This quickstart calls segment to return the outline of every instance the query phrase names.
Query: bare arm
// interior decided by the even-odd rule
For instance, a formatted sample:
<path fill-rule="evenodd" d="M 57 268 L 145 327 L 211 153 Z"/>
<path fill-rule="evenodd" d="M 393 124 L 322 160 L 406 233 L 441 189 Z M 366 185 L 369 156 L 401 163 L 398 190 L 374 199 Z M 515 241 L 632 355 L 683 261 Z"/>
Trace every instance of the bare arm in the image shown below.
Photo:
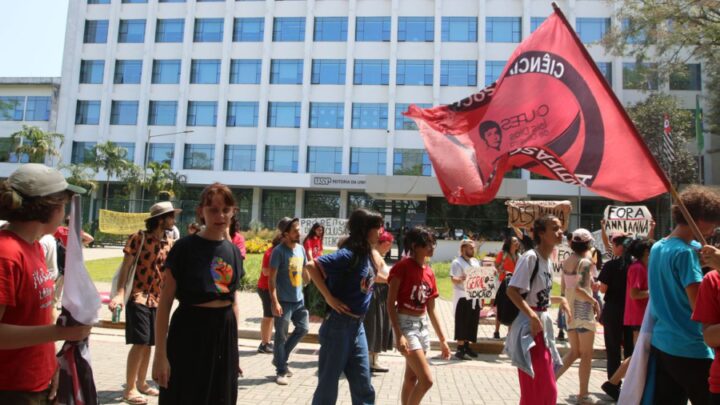
<path fill-rule="evenodd" d="M 269 268 L 268 283 L 270 296 L 271 300 L 271 309 L 274 316 L 282 316 L 282 308 L 279 302 L 277 295 L 276 280 L 277 282 L 277 269 L 270 267 Z"/>
<path fill-rule="evenodd" d="M 590 289 L 586 288 L 587 285 L 591 285 L 592 279 L 590 274 L 590 270 L 592 265 L 587 261 L 583 261 L 580 270 L 580 280 L 576 287 L 576 293 L 582 300 L 590 302 L 595 302 L 595 300 Z"/>
<path fill-rule="evenodd" d="M 612 249 L 610 241 L 605 229 L 605 225 L 606 223 L 605 219 L 601 219 L 601 236 L 603 244 L 605 247 L 606 252 L 612 253 Z"/>
<path fill-rule="evenodd" d="M 156 342 L 155 355 L 153 363 L 152 378 L 162 387 L 167 387 L 169 377 L 171 372 L 167 355 L 167 337 L 170 313 L 171 308 L 175 297 L 177 285 L 175 279 L 170 271 L 164 271 L 164 282 L 160 293 L 158 306 L 156 314 L 155 331 Z"/>
<path fill-rule="evenodd" d="M 123 259 L 122 264 L 121 270 L 118 276 L 117 292 L 115 297 L 112 297 L 110 303 L 107 305 L 112 312 L 117 306 L 124 306 L 124 301 L 125 287 L 127 280 L 129 271 L 133 264 L 135 259 L 132 255 L 125 254 Z"/>
<path fill-rule="evenodd" d="M 450 349 L 446 341 L 445 335 L 436 312 L 435 297 L 427 302 L 427 307 L 428 315 L 432 324 L 436 334 L 440 342 L 442 355 L 443 358 L 448 359 L 450 358 Z"/>
<path fill-rule="evenodd" d="M 239 306 L 240 294 L 239 290 L 235 290 L 234 297 L 232 305 L 233 312 L 235 316 L 236 320 L 236 321 L 239 325 L 240 321 L 240 310 Z"/>
<path fill-rule="evenodd" d="M 24 326 L 7 324 L 2 322 L 7 305 L 0 305 L 0 350 L 18 349 L 61 340 L 76 341 L 82 340 L 90 334 L 91 326 L 63 327 L 58 325 Z"/>
<path fill-rule="evenodd" d="M 83 231 L 82 234 L 82 241 L 83 245 L 88 245 L 93 242 L 94 242 L 94 237 L 89 234 L 88 234 Z"/>
<path fill-rule="evenodd" d="M 636 288 L 632 287 L 634 288 L 631 288 L 629 294 L 632 299 L 637 300 L 649 298 L 649 291 L 647 290 L 643 290 Z"/>
<path fill-rule="evenodd" d="M 315 285 L 325 299 L 328 305 L 339 313 L 355 317 L 359 317 L 352 313 L 349 307 L 348 307 L 341 301 L 332 295 L 328 288 L 322 273 L 317 267 L 314 262 L 310 262 L 305 267 Z"/>
<path fill-rule="evenodd" d="M 705 343 L 710 347 L 715 348 L 720 347 L 720 324 L 703 324 L 703 335 Z"/>
<path fill-rule="evenodd" d="M 402 280 L 397 278 L 390 281 L 387 301 L 387 305 L 388 315 L 394 334 L 396 338 L 402 336 L 402 333 L 400 329 L 399 324 L 398 312 L 396 306 L 397 297 L 399 289 L 400 284 Z"/>

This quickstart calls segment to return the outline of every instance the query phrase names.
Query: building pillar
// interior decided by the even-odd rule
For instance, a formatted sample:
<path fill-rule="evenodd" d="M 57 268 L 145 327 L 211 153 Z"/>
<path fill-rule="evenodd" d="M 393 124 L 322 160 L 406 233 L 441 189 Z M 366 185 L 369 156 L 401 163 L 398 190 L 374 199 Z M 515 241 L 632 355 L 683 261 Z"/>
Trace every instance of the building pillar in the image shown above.
<path fill-rule="evenodd" d="M 251 213 L 251 222 L 260 222 L 261 202 L 261 198 L 262 190 L 258 187 L 254 187 L 253 190 L 252 200 Z"/>
<path fill-rule="evenodd" d="M 348 218 L 349 212 L 348 214 L 349 203 L 348 198 L 349 198 L 347 190 L 341 190 L 340 193 L 340 201 L 339 218 L 343 219 Z"/>
<path fill-rule="evenodd" d="M 297 189 L 296 191 L 295 202 L 295 210 L 294 217 L 301 218 L 303 217 L 304 205 L 304 196 L 305 190 L 303 189 Z"/>

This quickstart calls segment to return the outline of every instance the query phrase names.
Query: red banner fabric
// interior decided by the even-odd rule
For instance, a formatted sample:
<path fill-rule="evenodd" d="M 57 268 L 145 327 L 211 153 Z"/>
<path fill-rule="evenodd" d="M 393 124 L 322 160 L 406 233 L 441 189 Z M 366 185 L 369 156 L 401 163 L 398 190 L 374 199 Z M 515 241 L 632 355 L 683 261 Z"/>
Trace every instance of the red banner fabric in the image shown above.
<path fill-rule="evenodd" d="M 523 168 L 535 173 L 570 184 L 583 186 L 607 198 L 628 202 L 645 200 L 667 191 L 665 177 L 597 67 L 560 12 L 556 11 L 531 35 L 517 47 L 496 83 L 465 99 L 452 104 L 425 109 L 412 105 L 405 114 L 414 119 L 419 128 L 442 189 L 448 201 L 454 204 L 472 205 L 486 203 L 494 198 L 501 184 L 504 173 L 515 168 Z"/>

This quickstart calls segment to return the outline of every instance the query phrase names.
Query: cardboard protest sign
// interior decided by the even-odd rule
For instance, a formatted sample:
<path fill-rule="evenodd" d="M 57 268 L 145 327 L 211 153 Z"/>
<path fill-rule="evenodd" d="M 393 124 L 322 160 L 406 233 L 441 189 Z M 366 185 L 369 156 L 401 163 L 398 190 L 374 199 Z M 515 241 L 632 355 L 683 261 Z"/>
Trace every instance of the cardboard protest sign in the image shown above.
<path fill-rule="evenodd" d="M 552 270 L 553 279 L 559 282 L 560 278 L 562 275 L 562 271 L 561 267 L 563 262 L 572 254 L 572 250 L 569 245 L 565 241 L 563 243 L 555 247 L 552 253 L 550 263 Z"/>
<path fill-rule="evenodd" d="M 618 231 L 637 236 L 647 236 L 650 230 L 651 223 L 653 219 L 649 209 L 645 206 L 616 206 L 610 205 L 605 208 L 604 215 L 605 224 L 604 228 L 607 235 L 614 231 Z"/>
<path fill-rule="evenodd" d="M 300 221 L 301 231 L 301 235 L 306 236 L 315 223 L 319 223 L 323 225 L 324 229 L 323 245 L 325 248 L 332 247 L 336 247 L 340 238 L 344 235 L 346 235 L 346 229 L 347 219 L 331 218 L 301 218 Z"/>
<path fill-rule="evenodd" d="M 494 266 L 490 265 L 483 265 L 479 267 L 474 267 L 467 271 L 464 286 L 466 294 L 468 300 L 487 300 L 494 299 L 497 290 L 498 284 L 496 276 L 496 270 Z"/>
<path fill-rule="evenodd" d="M 535 220 L 547 214 L 555 215 L 560 220 L 564 230 L 568 228 L 572 206 L 570 201 L 539 201 L 511 200 L 506 202 L 508 213 L 508 225 L 520 228 L 531 229 Z"/>

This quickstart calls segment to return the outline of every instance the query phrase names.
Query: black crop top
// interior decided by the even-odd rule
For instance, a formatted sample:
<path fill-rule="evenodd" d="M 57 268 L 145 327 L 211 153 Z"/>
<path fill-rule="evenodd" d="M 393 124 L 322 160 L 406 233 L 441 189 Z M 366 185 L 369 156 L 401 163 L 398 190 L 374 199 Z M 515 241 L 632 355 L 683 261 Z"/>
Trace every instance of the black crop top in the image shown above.
<path fill-rule="evenodd" d="M 244 276 L 243 262 L 239 249 L 228 240 L 218 241 L 208 240 L 196 235 L 190 235 L 178 240 L 168 254 L 165 265 L 171 272 L 176 281 L 176 297 L 181 304 L 195 305 L 217 300 L 225 300 L 232 301 L 240 279 Z"/>

